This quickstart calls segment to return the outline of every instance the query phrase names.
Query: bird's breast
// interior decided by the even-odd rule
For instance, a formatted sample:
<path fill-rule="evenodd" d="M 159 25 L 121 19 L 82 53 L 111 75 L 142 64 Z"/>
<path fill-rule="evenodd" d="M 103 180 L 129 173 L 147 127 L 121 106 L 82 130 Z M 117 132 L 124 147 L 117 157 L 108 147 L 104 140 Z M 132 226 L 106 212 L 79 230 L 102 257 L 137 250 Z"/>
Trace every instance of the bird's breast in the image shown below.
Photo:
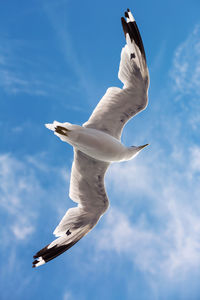
<path fill-rule="evenodd" d="M 76 135 L 74 131 L 74 141 L 73 138 L 73 131 L 70 136 L 71 144 L 78 149 L 88 155 L 96 159 L 109 162 L 118 161 L 119 161 L 123 160 L 124 154 L 126 148 L 125 147 L 120 141 L 108 134 L 98 130 L 89 128 L 79 127 L 81 128 L 77 128 L 76 133 Z"/>

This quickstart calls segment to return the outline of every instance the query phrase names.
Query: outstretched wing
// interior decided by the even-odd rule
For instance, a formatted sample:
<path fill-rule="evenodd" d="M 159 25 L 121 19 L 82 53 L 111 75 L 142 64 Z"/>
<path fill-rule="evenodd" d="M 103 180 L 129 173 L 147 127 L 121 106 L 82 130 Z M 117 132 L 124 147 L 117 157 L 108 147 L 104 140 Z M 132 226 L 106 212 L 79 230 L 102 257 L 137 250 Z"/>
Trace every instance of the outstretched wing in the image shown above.
<path fill-rule="evenodd" d="M 144 48 L 140 34 L 136 23 L 129 9 L 125 14 L 127 19 L 122 18 L 122 25 L 126 40 L 126 45 L 122 50 L 118 76 L 124 85 L 122 89 L 115 87 L 109 88 L 94 110 L 88 121 L 82 125 L 85 127 L 97 129 L 108 133 L 116 138 L 120 139 L 123 127 L 127 121 L 142 110 L 146 108 L 148 99 L 148 95 L 147 95 L 149 83 L 149 76 Z"/>
<path fill-rule="evenodd" d="M 54 235 L 58 238 L 38 252 L 34 257 L 33 267 L 39 266 L 51 260 L 70 248 L 76 243 L 94 227 L 98 221 L 101 215 L 105 212 L 108 207 L 109 203 L 104 186 L 104 179 L 105 173 L 109 165 L 109 163 L 98 161 L 75 149 L 74 152 L 74 161 L 72 167 L 70 187 L 70 191 L 69 195 L 72 200 L 78 203 L 78 207 L 70 208 L 54 231 Z"/>

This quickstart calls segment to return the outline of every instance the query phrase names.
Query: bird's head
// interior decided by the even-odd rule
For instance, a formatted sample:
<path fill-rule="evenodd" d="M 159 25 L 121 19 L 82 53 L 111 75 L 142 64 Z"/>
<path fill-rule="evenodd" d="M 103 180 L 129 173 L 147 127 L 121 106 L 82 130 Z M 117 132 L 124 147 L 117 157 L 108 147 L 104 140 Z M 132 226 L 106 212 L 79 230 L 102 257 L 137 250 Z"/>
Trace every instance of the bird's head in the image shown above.
<path fill-rule="evenodd" d="M 143 149 L 150 144 L 144 144 L 146 145 L 138 146 L 134 146 L 128 147 L 127 160 L 129 160 L 133 158 Z"/>

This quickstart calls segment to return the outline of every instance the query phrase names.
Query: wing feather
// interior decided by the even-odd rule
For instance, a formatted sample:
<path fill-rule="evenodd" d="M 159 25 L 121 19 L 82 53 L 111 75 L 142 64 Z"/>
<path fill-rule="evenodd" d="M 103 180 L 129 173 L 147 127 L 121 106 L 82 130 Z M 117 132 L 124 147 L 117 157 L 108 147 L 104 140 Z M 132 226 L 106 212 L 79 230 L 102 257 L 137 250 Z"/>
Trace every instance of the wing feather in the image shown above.
<path fill-rule="evenodd" d="M 70 198 L 74 201 L 78 203 L 79 206 L 68 209 L 66 213 L 54 231 L 54 235 L 58 238 L 42 249 L 35 254 L 34 257 L 33 267 L 39 266 L 53 259 L 67 250 L 75 244 L 95 226 L 101 215 L 107 210 L 109 203 L 108 198 L 104 186 L 104 179 L 105 173 L 109 165 L 109 163 L 98 161 L 90 157 L 78 150 L 74 149 L 74 161 L 72 167 L 70 186 Z"/>
<path fill-rule="evenodd" d="M 122 17 L 122 25 L 127 43 L 122 50 L 118 76 L 124 85 L 122 89 L 115 87 L 109 88 L 94 110 L 87 122 L 82 125 L 85 127 L 92 128 L 104 131 L 104 132 L 108 133 L 116 138 L 120 139 L 123 128 L 127 121 L 141 111 L 146 108 L 148 100 L 148 96 L 149 76 L 144 48 L 140 34 L 136 23 L 129 9 L 126 13 L 127 21 Z"/>

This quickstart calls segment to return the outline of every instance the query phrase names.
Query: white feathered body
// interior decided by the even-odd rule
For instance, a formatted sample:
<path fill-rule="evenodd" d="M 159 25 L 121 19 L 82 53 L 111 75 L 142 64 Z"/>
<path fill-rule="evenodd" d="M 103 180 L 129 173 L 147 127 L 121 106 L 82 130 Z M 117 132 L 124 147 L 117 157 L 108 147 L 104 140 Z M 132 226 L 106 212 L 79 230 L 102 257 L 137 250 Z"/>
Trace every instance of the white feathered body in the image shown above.
<path fill-rule="evenodd" d="M 129 147 L 125 147 L 119 140 L 109 134 L 102 131 L 90 128 L 86 128 L 78 125 L 74 125 L 69 123 L 60 123 L 54 120 L 53 124 L 46 124 L 46 128 L 53 130 L 55 134 L 63 141 L 68 143 L 77 149 L 81 151 L 91 157 L 98 160 L 106 162 L 123 161 L 131 159 L 135 153 L 134 149 Z M 67 129 L 66 134 L 68 135 L 63 135 L 56 132 L 55 129 L 58 126 L 60 126 Z"/>

